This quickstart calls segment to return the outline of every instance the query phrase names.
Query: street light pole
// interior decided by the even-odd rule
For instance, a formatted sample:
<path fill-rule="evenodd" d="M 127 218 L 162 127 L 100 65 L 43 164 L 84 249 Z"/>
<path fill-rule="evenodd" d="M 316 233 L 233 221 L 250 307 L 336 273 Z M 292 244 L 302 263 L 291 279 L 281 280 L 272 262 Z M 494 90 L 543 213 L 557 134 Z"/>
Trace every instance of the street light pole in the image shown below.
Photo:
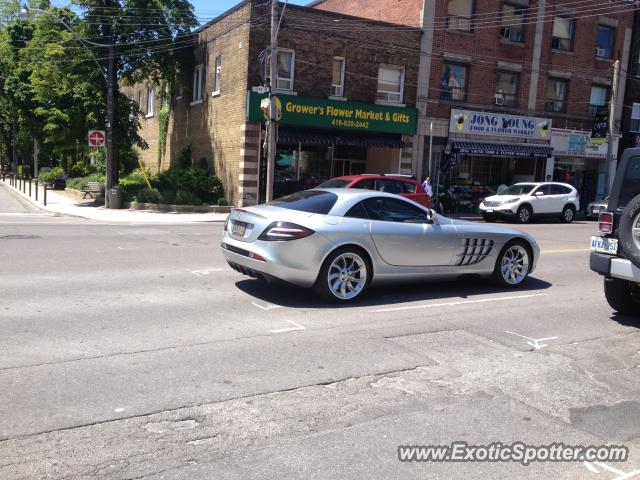
<path fill-rule="evenodd" d="M 605 191 L 607 196 L 610 192 L 614 178 L 613 167 L 613 149 L 615 129 L 615 115 L 616 111 L 615 107 L 617 100 L 618 81 L 620 66 L 620 61 L 616 60 L 614 64 L 614 68 L 610 102 L 609 111 L 609 132 L 607 150 L 607 159 L 605 177 L 606 180 L 605 185 Z"/>

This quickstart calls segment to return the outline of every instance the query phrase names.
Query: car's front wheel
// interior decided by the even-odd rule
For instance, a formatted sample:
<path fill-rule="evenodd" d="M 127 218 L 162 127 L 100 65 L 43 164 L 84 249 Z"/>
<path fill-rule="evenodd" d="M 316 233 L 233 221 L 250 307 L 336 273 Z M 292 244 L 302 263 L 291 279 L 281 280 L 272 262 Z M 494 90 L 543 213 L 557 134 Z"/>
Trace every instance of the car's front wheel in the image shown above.
<path fill-rule="evenodd" d="M 505 246 L 500 253 L 496 262 L 493 278 L 499 285 L 509 287 L 516 287 L 522 284 L 526 279 L 529 274 L 532 260 L 530 250 L 524 242 L 520 241 L 513 241 Z"/>
<path fill-rule="evenodd" d="M 334 251 L 328 256 L 324 263 L 314 286 L 315 291 L 324 299 L 337 302 L 354 300 L 362 295 L 370 281 L 372 272 L 363 252 L 358 249 L 348 247 Z"/>
<path fill-rule="evenodd" d="M 640 314 L 640 300 L 636 292 L 638 288 L 631 282 L 625 280 L 610 278 L 605 278 L 604 283 L 604 292 L 607 301 L 612 308 L 621 314 L 639 316 Z"/>
<path fill-rule="evenodd" d="M 525 205 L 522 205 L 518 210 L 516 215 L 517 219 L 518 222 L 522 224 L 526 224 L 530 222 L 533 214 L 532 210 L 529 206 Z"/>

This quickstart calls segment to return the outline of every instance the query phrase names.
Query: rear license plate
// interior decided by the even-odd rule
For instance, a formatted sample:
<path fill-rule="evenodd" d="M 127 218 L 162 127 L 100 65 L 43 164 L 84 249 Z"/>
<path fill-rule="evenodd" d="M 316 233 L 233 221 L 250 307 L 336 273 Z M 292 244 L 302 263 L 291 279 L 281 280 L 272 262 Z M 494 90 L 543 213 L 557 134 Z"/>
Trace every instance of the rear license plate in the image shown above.
<path fill-rule="evenodd" d="M 609 254 L 616 255 L 618 251 L 618 240 L 614 239 L 596 236 L 591 236 L 591 245 L 590 250 L 592 251 Z"/>
<path fill-rule="evenodd" d="M 493 213 L 494 211 L 494 209 L 492 208 L 487 208 L 485 211 L 488 213 Z"/>
<path fill-rule="evenodd" d="M 232 235 L 242 237 L 245 235 L 247 224 L 244 222 L 234 221 L 232 227 L 232 232 L 231 230 Z"/>

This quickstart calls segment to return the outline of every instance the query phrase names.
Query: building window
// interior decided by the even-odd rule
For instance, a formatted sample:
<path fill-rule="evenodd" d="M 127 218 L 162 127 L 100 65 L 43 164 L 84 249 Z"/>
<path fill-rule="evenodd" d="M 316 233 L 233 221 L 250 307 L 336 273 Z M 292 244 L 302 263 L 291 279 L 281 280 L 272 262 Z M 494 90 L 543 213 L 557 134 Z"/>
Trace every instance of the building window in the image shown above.
<path fill-rule="evenodd" d="M 595 116 L 599 107 L 606 106 L 608 103 L 608 88 L 606 87 L 593 85 L 591 89 L 590 102 L 589 107 L 589 111 L 590 115 Z"/>
<path fill-rule="evenodd" d="M 194 72 L 193 76 L 192 97 L 192 103 L 200 103 L 203 99 L 202 95 L 203 77 L 203 64 L 196 66 Z"/>
<path fill-rule="evenodd" d="M 633 103 L 629 131 L 635 133 L 640 133 L 640 103 Z"/>
<path fill-rule="evenodd" d="M 331 95 L 335 97 L 344 97 L 345 64 L 345 59 L 341 57 L 334 57 L 333 61 L 332 72 L 332 78 Z"/>
<path fill-rule="evenodd" d="M 153 87 L 148 87 L 147 90 L 147 111 L 146 116 L 151 118 L 154 114 L 154 110 L 155 92 Z"/>
<path fill-rule="evenodd" d="M 603 26 L 598 26 L 596 40 L 596 57 L 601 58 L 608 59 L 612 59 L 613 53 L 614 29 L 609 27 Z"/>
<path fill-rule="evenodd" d="M 403 67 L 398 67 L 385 65 L 379 67 L 377 94 L 377 100 L 390 103 L 402 103 L 403 99 L 404 81 L 404 77 L 405 71 Z"/>
<path fill-rule="evenodd" d="M 558 50 L 571 51 L 573 47 L 574 23 L 574 19 L 559 17 L 555 17 L 553 27 L 552 48 Z"/>
<path fill-rule="evenodd" d="M 495 103 L 498 105 L 503 105 L 509 107 L 518 107 L 518 94 L 520 79 L 520 74 L 508 72 L 498 72 L 496 79 L 496 90 Z"/>
<path fill-rule="evenodd" d="M 448 28 L 454 30 L 471 31 L 473 26 L 474 0 L 448 0 Z"/>
<path fill-rule="evenodd" d="M 510 41 L 520 43 L 524 42 L 524 10 L 519 7 L 505 3 L 502 10 L 501 35 L 502 38 Z"/>
<path fill-rule="evenodd" d="M 281 90 L 293 90 L 294 80 L 295 56 L 295 52 L 291 50 L 284 50 L 278 49 L 278 65 L 277 72 L 276 89 Z"/>
<path fill-rule="evenodd" d="M 464 101 L 466 97 L 467 75 L 467 66 L 454 64 L 444 64 L 444 69 L 440 84 L 441 92 L 441 99 L 456 101 Z"/>
<path fill-rule="evenodd" d="M 215 59 L 215 67 L 214 88 L 213 95 L 216 95 L 220 93 L 221 85 L 221 57 L 219 54 Z"/>
<path fill-rule="evenodd" d="M 565 80 L 552 78 L 548 80 L 547 87 L 545 109 L 548 112 L 554 112 L 561 113 L 566 112 L 567 88 L 568 82 Z"/>

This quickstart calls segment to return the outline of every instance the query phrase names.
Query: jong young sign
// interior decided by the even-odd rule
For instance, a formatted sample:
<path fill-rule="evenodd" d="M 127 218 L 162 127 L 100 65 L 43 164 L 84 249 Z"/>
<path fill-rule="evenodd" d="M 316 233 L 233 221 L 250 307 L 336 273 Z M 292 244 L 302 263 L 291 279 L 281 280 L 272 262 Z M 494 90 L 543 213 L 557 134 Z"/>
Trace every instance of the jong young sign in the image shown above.
<path fill-rule="evenodd" d="M 550 140 L 551 128 L 551 119 L 502 114 L 496 113 L 452 109 L 450 121 L 450 133 L 462 133 L 471 135 L 488 136 L 509 137 L 521 139 Z"/>
<path fill-rule="evenodd" d="M 412 135 L 416 133 L 417 123 L 417 109 L 411 108 L 362 103 L 335 101 L 319 98 L 307 98 L 294 96 L 278 95 L 274 101 L 277 108 L 277 116 L 279 124 L 306 127 L 328 128 L 371 132 L 392 133 Z M 263 122 L 269 117 L 261 101 L 267 97 L 256 92 L 248 92 L 247 111 L 247 117 L 249 121 Z"/>

